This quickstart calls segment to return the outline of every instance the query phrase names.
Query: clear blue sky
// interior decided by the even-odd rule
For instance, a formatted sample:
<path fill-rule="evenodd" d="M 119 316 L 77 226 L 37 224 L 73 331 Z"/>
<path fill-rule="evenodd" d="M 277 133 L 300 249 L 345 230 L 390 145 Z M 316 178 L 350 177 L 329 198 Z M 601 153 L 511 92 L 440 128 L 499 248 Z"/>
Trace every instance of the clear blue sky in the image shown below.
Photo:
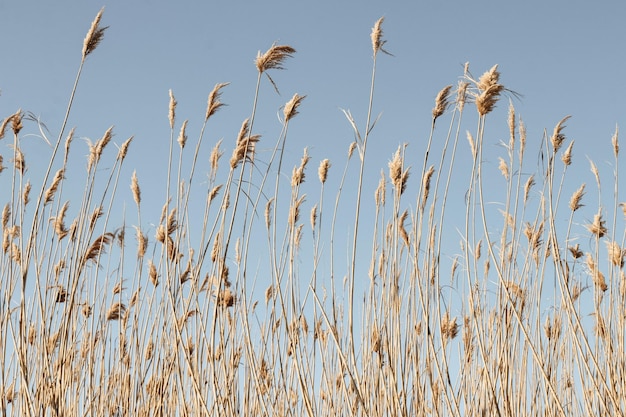
<path fill-rule="evenodd" d="M 287 152 L 289 172 L 307 145 L 313 159 L 310 177 L 323 157 L 337 161 L 338 172 L 353 134 L 340 108 L 350 109 L 362 127 L 365 121 L 371 66 L 370 30 L 375 21 L 383 15 L 386 49 L 395 56 L 380 55 L 374 113 L 384 113 L 370 140 L 368 158 L 373 169 L 368 173 L 366 193 L 373 192 L 380 174 L 400 142 L 407 142 L 415 175 L 420 167 L 435 96 L 444 85 L 456 85 L 467 60 L 475 77 L 498 63 L 504 85 L 523 96 L 512 101 L 528 128 L 530 159 L 536 155 L 544 128 L 550 131 L 561 118 L 571 113 L 565 134 L 576 141 L 575 156 L 582 182 L 593 184 L 583 154 L 593 159 L 605 175 L 611 175 L 610 138 L 617 124 L 624 125 L 626 88 L 624 81 L 626 3 L 619 1 L 405 1 L 401 2 L 287 1 L 111 1 L 40 2 L 0 0 L 0 117 L 6 117 L 20 108 L 41 117 L 55 137 L 58 131 L 80 59 L 83 38 L 99 8 L 106 6 L 102 24 L 109 27 L 101 45 L 88 58 L 69 123 L 77 128 L 77 136 L 96 139 L 112 124 L 118 145 L 131 135 L 136 136 L 126 163 L 126 178 L 136 168 L 145 196 L 156 192 L 156 213 L 163 203 L 161 190 L 169 138 L 167 115 L 168 89 L 172 89 L 178 101 L 178 123 L 189 118 L 189 138 L 195 138 L 205 111 L 207 95 L 217 82 L 230 82 L 221 99 L 228 104 L 209 125 L 205 157 L 216 139 L 223 138 L 228 157 L 242 121 L 250 114 L 256 79 L 255 56 L 277 42 L 295 47 L 298 53 L 286 63 L 287 70 L 271 73 L 282 94 L 278 96 L 267 81 L 262 84 L 260 110 L 254 130 L 269 141 L 258 148 L 270 148 L 280 132 L 279 108 L 296 92 L 307 97 L 291 127 Z M 495 164 L 504 150 L 496 145 L 506 137 L 507 99 L 501 101 L 489 124 L 486 157 Z M 37 162 L 38 140 L 24 145 L 31 166 L 48 161 L 44 152 Z M 132 206 L 127 186 L 120 191 Z M 462 194 L 450 204 L 463 204 Z M 82 152 L 76 145 L 74 157 Z"/>

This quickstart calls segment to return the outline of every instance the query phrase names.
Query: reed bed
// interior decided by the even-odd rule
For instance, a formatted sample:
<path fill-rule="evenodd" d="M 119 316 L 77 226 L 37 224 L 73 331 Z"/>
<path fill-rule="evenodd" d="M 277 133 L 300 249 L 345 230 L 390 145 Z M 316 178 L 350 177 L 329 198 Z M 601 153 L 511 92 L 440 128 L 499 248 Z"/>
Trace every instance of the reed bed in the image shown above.
<path fill-rule="evenodd" d="M 554 127 L 541 139 L 541 163 L 528 158 L 526 130 L 510 99 L 507 138 L 497 165 L 485 162 L 483 152 L 494 107 L 516 94 L 502 85 L 497 65 L 475 78 L 467 65 L 458 84 L 443 87 L 435 99 L 428 139 L 417 151 L 402 145 L 389 156 L 388 167 L 369 166 L 366 146 L 376 132 L 374 85 L 388 53 L 380 18 L 371 30 L 372 65 L 370 98 L 365 116 L 344 112 L 355 138 L 338 161 L 336 155 L 314 161 L 305 148 L 299 162 L 288 161 L 289 127 L 306 108 L 306 97 L 295 93 L 282 109 L 282 130 L 275 139 L 255 134 L 256 108 L 263 103 L 258 86 L 265 81 L 278 88 L 280 73 L 298 53 L 289 45 L 274 45 L 256 57 L 257 81 L 253 110 L 236 137 L 217 142 L 209 138 L 212 119 L 219 117 L 228 83 L 219 81 L 210 93 L 200 131 L 192 135 L 178 115 L 175 93 L 170 90 L 169 111 L 170 142 L 166 183 L 158 191 L 163 204 L 160 219 L 145 218 L 141 170 L 124 177 L 122 167 L 134 145 L 132 136 L 112 150 L 112 128 L 88 145 L 87 172 L 73 172 L 67 161 L 76 157 L 74 131 L 66 125 L 86 61 L 106 36 L 100 11 L 86 34 L 79 68 L 60 132 L 51 138 L 35 119 L 20 110 L 2 118 L 2 219 L 0 349 L 0 415 L 43 416 L 337 416 L 550 416 L 625 415 L 626 389 L 626 277 L 624 273 L 626 204 L 619 201 L 619 131 L 605 141 L 615 166 L 602 190 L 599 169 L 591 162 L 595 184 L 582 184 L 571 169 L 587 170 L 575 157 L 574 142 L 566 137 L 566 117 L 557 114 Z M 31 176 L 21 140 L 31 128 L 51 143 L 49 164 L 41 176 Z M 460 180 L 465 185 L 464 207 L 449 207 L 450 192 Z M 364 183 L 365 170 L 382 172 L 373 196 Z M 121 186 L 131 188 L 133 202 L 119 200 Z M 472 162 L 470 171 L 459 170 L 459 157 Z M 211 153 L 202 152 L 203 141 L 210 142 Z M 124 204 L 136 208 L 120 217 Z M 365 217 L 363 207 L 370 208 L 374 218 Z M 612 187 L 616 197 L 605 199 Z"/>

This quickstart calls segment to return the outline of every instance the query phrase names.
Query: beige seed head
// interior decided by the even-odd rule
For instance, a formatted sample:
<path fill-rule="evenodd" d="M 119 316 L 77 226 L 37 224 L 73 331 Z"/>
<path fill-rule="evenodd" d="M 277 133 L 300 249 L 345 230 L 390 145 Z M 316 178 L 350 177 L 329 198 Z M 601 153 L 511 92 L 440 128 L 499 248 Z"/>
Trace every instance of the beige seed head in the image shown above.
<path fill-rule="evenodd" d="M 509 171 L 508 166 L 503 158 L 499 157 L 499 165 L 498 167 L 501 173 L 508 182 L 509 179 Z"/>
<path fill-rule="evenodd" d="M 23 202 L 26 207 L 30 201 L 30 194 L 32 187 L 32 186 L 29 180 L 25 185 L 24 187 L 23 194 Z"/>
<path fill-rule="evenodd" d="M 401 153 L 401 147 L 398 147 L 397 151 L 394 154 L 392 160 L 388 163 L 389 171 L 389 177 L 392 183 L 396 189 L 396 191 L 400 191 L 402 184 L 402 175 L 403 161 Z"/>
<path fill-rule="evenodd" d="M 518 132 L 519 130 L 520 141 L 519 160 L 522 161 L 525 149 L 526 141 L 527 138 L 526 133 L 526 129 L 525 125 L 521 119 L 520 118 Z"/>
<path fill-rule="evenodd" d="M 515 141 L 516 121 L 515 110 L 513 105 L 512 102 L 509 102 L 508 123 L 510 138 L 510 142 L 509 147 L 512 152 L 513 148 Z"/>
<path fill-rule="evenodd" d="M 54 226 L 55 232 L 60 240 L 67 236 L 69 232 L 65 225 L 64 221 L 65 219 L 66 213 L 69 207 L 69 201 L 67 201 L 61 208 L 58 213 L 54 220 Z"/>
<path fill-rule="evenodd" d="M 298 114 L 298 109 L 301 103 L 306 96 L 300 96 L 296 93 L 285 105 L 283 110 L 284 116 L 284 121 L 287 122 L 291 119 Z"/>
<path fill-rule="evenodd" d="M 151 282 L 155 287 L 159 285 L 158 275 L 156 267 L 152 261 L 153 260 L 149 260 L 148 263 L 149 274 L 149 278 Z"/>
<path fill-rule="evenodd" d="M 613 241 L 610 242 L 606 241 L 608 256 L 611 263 L 615 266 L 621 268 L 624 266 L 624 262 L 625 250 L 621 248 L 617 242 Z"/>
<path fill-rule="evenodd" d="M 186 128 L 189 120 L 185 120 L 182 125 L 179 134 L 177 141 L 182 150 L 185 146 L 187 139 Z"/>
<path fill-rule="evenodd" d="M 382 39 L 383 33 L 382 26 L 383 20 L 384 22 L 384 17 L 380 17 L 375 23 L 372 29 L 371 34 L 371 39 L 374 56 L 380 51 L 387 53 L 389 53 L 382 48 L 386 42 L 386 41 Z"/>
<path fill-rule="evenodd" d="M 591 223 L 586 226 L 590 233 L 594 234 L 598 238 L 602 238 L 607 233 L 607 229 L 605 226 L 606 221 L 602 219 L 601 213 L 594 214 L 594 219 L 592 223 Z"/>
<path fill-rule="evenodd" d="M 17 136 L 23 127 L 22 118 L 23 120 L 23 112 L 19 109 L 15 114 L 11 116 L 11 118 L 12 130 L 15 136 Z"/>
<path fill-rule="evenodd" d="M 126 307 L 123 303 L 118 302 L 114 303 L 113 303 L 109 309 L 106 314 L 106 320 L 109 321 L 118 320 L 123 317 L 126 313 Z"/>
<path fill-rule="evenodd" d="M 535 184 L 534 175 L 531 175 L 526 182 L 524 188 L 524 203 L 526 203 L 528 201 L 529 193 L 531 189 Z"/>
<path fill-rule="evenodd" d="M 467 132 L 467 139 L 470 146 L 470 149 L 473 157 L 476 158 L 477 154 L 477 150 L 476 145 L 474 139 L 472 135 L 468 130 Z"/>
<path fill-rule="evenodd" d="M 465 81 L 459 81 L 457 89 L 456 103 L 458 110 L 462 112 L 467 98 L 467 90 L 470 84 L 469 82 Z"/>
<path fill-rule="evenodd" d="M 22 175 L 26 172 L 26 167 L 25 158 L 23 153 L 19 148 L 15 148 L 14 150 L 15 152 L 14 157 L 15 155 L 14 161 L 15 169 L 21 173 Z"/>
<path fill-rule="evenodd" d="M 4 207 L 2 213 L 1 222 L 3 230 L 6 229 L 11 213 L 11 207 L 8 202 Z"/>
<path fill-rule="evenodd" d="M 208 99 L 207 108 L 205 116 L 205 121 L 206 121 L 221 108 L 225 104 L 220 101 L 222 91 L 220 90 L 231 83 L 217 83 L 214 87 L 210 93 Z"/>
<path fill-rule="evenodd" d="M 574 193 L 571 198 L 569 204 L 570 210 L 575 211 L 582 207 L 581 200 L 584 195 L 585 186 L 584 182 Z"/>
<path fill-rule="evenodd" d="M 296 50 L 290 46 L 284 45 L 274 45 L 263 54 L 261 54 L 259 50 L 255 63 L 258 71 L 262 73 L 270 69 L 284 69 L 283 62 L 288 58 L 292 57 Z"/>
<path fill-rule="evenodd" d="M 616 128 L 611 140 L 615 157 L 617 158 L 619 151 L 618 133 L 619 133 L 618 127 L 616 125 Z"/>
<path fill-rule="evenodd" d="M 310 212 L 310 222 L 312 230 L 316 230 L 315 229 L 317 218 L 317 204 L 313 206 Z"/>
<path fill-rule="evenodd" d="M 173 129 L 175 121 L 175 115 L 177 102 L 175 98 L 171 89 L 169 91 L 170 102 L 169 100 L 169 106 L 168 119 L 170 124 L 170 128 Z"/>
<path fill-rule="evenodd" d="M 134 136 L 130 136 L 127 140 L 123 142 L 119 149 L 117 157 L 117 160 L 122 161 L 124 160 L 129 148 L 130 144 L 134 138 Z"/>
<path fill-rule="evenodd" d="M 141 202 L 141 191 L 139 186 L 138 181 L 136 170 L 134 170 L 131 179 L 131 189 L 133 196 L 133 198 L 137 206 L 139 207 Z"/>
<path fill-rule="evenodd" d="M 559 121 L 555 127 L 552 135 L 550 139 L 553 146 L 553 149 L 556 154 L 562 145 L 564 140 L 565 140 L 565 136 L 562 132 L 565 126 L 564 124 L 571 116 L 568 115 Z"/>
<path fill-rule="evenodd" d="M 323 184 L 326 182 L 327 176 L 328 171 L 331 165 L 329 159 L 325 159 L 321 161 L 321 162 L 318 169 L 318 177 L 321 183 Z"/>
<path fill-rule="evenodd" d="M 46 191 L 44 195 L 44 204 L 47 204 L 53 201 L 54 195 L 56 192 L 61 181 L 61 180 L 65 179 L 64 172 L 66 171 L 62 168 L 56 172 L 51 185 Z"/>
<path fill-rule="evenodd" d="M 100 22 L 104 9 L 103 7 L 98 13 L 93 21 L 89 30 L 84 40 L 83 45 L 82 54 L 83 60 L 92 52 L 94 51 L 99 44 L 103 38 L 105 30 L 109 27 L 100 27 Z"/>
<path fill-rule="evenodd" d="M 501 93 L 504 89 L 503 85 L 499 83 L 500 72 L 497 70 L 498 66 L 497 64 L 487 71 L 481 76 L 476 84 L 479 92 L 475 99 L 475 103 L 480 116 L 484 116 L 493 110 L 498 100 Z"/>
<path fill-rule="evenodd" d="M 241 161 L 245 159 L 252 161 L 254 160 L 255 149 L 256 143 L 260 140 L 260 135 L 249 135 L 249 121 L 247 118 L 242 124 L 237 140 L 236 146 L 230 160 L 230 165 L 233 170 Z"/>
<path fill-rule="evenodd" d="M 449 97 L 452 86 L 448 85 L 441 90 L 438 94 L 435 101 L 435 106 L 432 110 L 433 124 L 437 118 L 444 114 L 449 104 Z"/>
<path fill-rule="evenodd" d="M 137 247 L 137 257 L 138 259 L 142 259 L 145 255 L 147 248 L 148 244 L 148 240 L 147 236 L 143 233 L 142 233 L 140 228 L 136 226 L 135 227 L 136 231 Z"/>
<path fill-rule="evenodd" d="M 569 246 L 568 249 L 570 253 L 574 259 L 578 259 L 582 257 L 583 256 L 583 252 L 580 250 L 580 246 L 581 245 L 577 244 L 574 246 Z"/>
<path fill-rule="evenodd" d="M 210 203 L 217 195 L 222 187 L 222 185 L 220 184 L 218 185 L 213 187 L 210 191 L 208 195 L 208 202 Z"/>
<path fill-rule="evenodd" d="M 69 151 L 71 144 L 72 143 L 75 131 L 75 128 L 72 128 L 69 133 L 65 141 L 64 148 L 65 155 L 64 157 L 66 162 L 69 155 Z"/>
<path fill-rule="evenodd" d="M 217 172 L 218 167 L 219 163 L 219 160 L 223 154 L 223 153 L 220 149 L 221 144 L 223 140 L 219 140 L 213 148 L 210 155 L 210 159 L 211 172 L 214 176 Z"/>
<path fill-rule="evenodd" d="M 424 208 L 429 195 L 431 180 L 433 175 L 435 171 L 435 169 L 433 165 L 431 165 L 428 170 L 425 174 L 422 181 L 423 192 L 422 201 L 422 208 Z"/>
<path fill-rule="evenodd" d="M 350 159 L 352 157 L 353 153 L 357 146 L 357 143 L 355 142 L 351 142 L 349 146 L 348 153 L 348 159 Z"/>
<path fill-rule="evenodd" d="M 561 159 L 565 166 L 567 166 L 571 165 L 572 161 L 572 152 L 574 141 L 572 141 L 568 146 L 564 152 L 561 158 Z"/>
<path fill-rule="evenodd" d="M 269 231 L 270 226 L 272 223 L 272 215 L 271 217 L 272 209 L 272 204 L 274 201 L 274 197 L 271 197 L 265 204 L 265 228 L 266 226 Z"/>

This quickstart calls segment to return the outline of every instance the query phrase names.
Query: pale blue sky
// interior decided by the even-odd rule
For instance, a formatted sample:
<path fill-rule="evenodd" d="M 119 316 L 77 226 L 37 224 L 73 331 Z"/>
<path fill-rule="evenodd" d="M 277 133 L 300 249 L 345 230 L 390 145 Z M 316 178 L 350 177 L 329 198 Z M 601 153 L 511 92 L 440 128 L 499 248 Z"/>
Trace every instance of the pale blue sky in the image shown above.
<path fill-rule="evenodd" d="M 384 113 L 369 141 L 366 196 L 373 192 L 380 174 L 400 142 L 409 142 L 408 155 L 416 176 L 421 164 L 435 96 L 444 85 L 456 85 L 467 61 L 476 78 L 495 63 L 500 65 L 502 84 L 523 96 L 512 100 L 528 131 L 530 159 L 537 157 L 543 129 L 550 131 L 563 116 L 571 114 L 565 133 L 574 141 L 578 180 L 593 184 L 584 155 L 591 157 L 606 176 L 612 174 L 610 139 L 617 123 L 624 125 L 626 86 L 623 82 L 626 3 L 619 1 L 409 1 L 401 2 L 285 1 L 233 2 L 113 1 L 40 2 L 0 0 L 0 117 L 5 117 L 20 108 L 38 115 L 56 137 L 79 62 L 84 35 L 100 7 L 106 6 L 102 24 L 109 27 L 102 43 L 87 60 L 68 126 L 76 126 L 77 136 L 96 139 L 113 124 L 117 144 L 134 134 L 125 170 L 128 180 L 133 169 L 137 169 L 144 196 L 154 195 L 157 216 L 163 203 L 162 182 L 168 146 L 169 128 L 167 119 L 168 89 L 172 89 L 178 101 L 178 124 L 189 118 L 188 136 L 194 140 L 205 111 L 207 95 L 217 82 L 230 82 L 221 99 L 228 104 L 210 123 L 205 142 L 204 162 L 215 140 L 222 138 L 228 156 L 242 121 L 250 114 L 256 79 L 255 56 L 276 42 L 296 47 L 297 55 L 286 62 L 287 70 L 271 73 L 282 94 L 278 96 L 267 81 L 262 84 L 259 113 L 253 129 L 267 140 L 258 149 L 271 148 L 280 132 L 279 109 L 295 92 L 307 96 L 291 126 L 287 153 L 289 172 L 307 145 L 312 158 L 311 178 L 319 160 L 329 158 L 335 162 L 337 178 L 353 134 L 340 109 L 350 109 L 362 128 L 364 124 L 371 70 L 370 30 L 375 21 L 383 15 L 386 49 L 395 56 L 379 56 L 374 113 Z M 507 138 L 506 123 L 507 98 L 502 99 L 488 123 L 485 159 L 497 166 L 497 157 L 505 153 L 497 142 Z M 35 152 L 42 144 L 35 140 L 32 144 L 22 143 L 32 170 L 47 162 L 47 154 Z M 122 179 L 119 194 L 132 205 L 130 194 Z M 451 207 L 463 204 L 463 192 L 451 196 Z M 73 156 L 81 156 L 81 148 L 76 144 Z M 469 182 L 463 177 L 460 190 Z"/>

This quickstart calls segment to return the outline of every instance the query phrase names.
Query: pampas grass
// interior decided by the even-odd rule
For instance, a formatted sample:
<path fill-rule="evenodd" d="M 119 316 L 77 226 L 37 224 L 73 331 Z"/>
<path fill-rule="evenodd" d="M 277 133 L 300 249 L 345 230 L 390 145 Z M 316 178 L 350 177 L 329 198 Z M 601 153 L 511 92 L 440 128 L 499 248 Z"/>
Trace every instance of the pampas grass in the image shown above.
<path fill-rule="evenodd" d="M 626 293 L 624 223 L 626 204 L 618 200 L 619 130 L 606 140 L 606 151 L 614 156 L 614 172 L 607 176 L 590 160 L 598 196 L 573 173 L 580 165 L 565 125 L 570 116 L 554 115 L 556 124 L 537 147 L 547 156 L 545 166 L 526 163 L 527 141 L 525 125 L 510 100 L 505 124 L 509 132 L 494 165 L 483 153 L 496 108 L 509 93 L 496 64 L 474 80 L 467 64 L 455 91 L 449 84 L 437 92 L 427 142 L 390 149 L 387 167 L 373 167 L 366 154 L 370 137 L 378 136 L 374 106 L 376 78 L 384 75 L 388 64 L 378 53 L 388 54 L 382 18 L 375 22 L 370 37 L 373 54 L 369 102 L 360 127 L 358 115 L 343 110 L 355 138 L 343 158 L 336 153 L 318 159 L 307 146 L 295 161 L 288 127 L 307 112 L 305 96 L 294 93 L 282 108 L 281 132 L 263 138 L 254 132 L 263 73 L 277 92 L 280 81 L 269 74 L 287 67 L 287 58 L 297 58 L 291 45 L 273 45 L 253 61 L 258 74 L 251 113 L 240 126 L 238 137 L 215 141 L 205 157 L 200 145 L 211 137 L 211 123 L 226 106 L 221 97 L 229 82 L 218 82 L 209 93 L 200 131 L 195 136 L 192 119 L 177 120 L 177 101 L 171 89 L 167 104 L 170 142 L 165 196 L 140 186 L 145 179 L 138 165 L 127 179 L 122 168 L 137 147 L 131 136 L 112 155 L 113 127 L 88 146 L 87 173 L 72 170 L 74 129 L 65 136 L 65 128 L 86 59 L 104 40 L 103 9 L 88 29 L 76 78 L 56 141 L 51 138 L 50 160 L 42 175 L 29 172 L 21 139 L 39 125 L 20 110 L 2 117 L 0 136 L 12 136 L 0 161 L 0 179 L 3 183 L 0 328 L 0 416 L 172 416 L 290 415 L 427 416 L 555 416 L 624 415 L 626 411 L 625 318 Z M 365 171 L 380 172 L 379 185 L 370 191 L 364 180 Z M 460 178 L 467 187 L 464 197 L 454 196 L 452 182 Z M 161 218 L 150 219 L 145 206 L 158 201 Z M 614 199 L 604 200 L 601 181 L 614 185 Z M 121 200 L 120 186 L 129 188 L 133 203 Z M 463 171 L 460 158 L 471 162 L 471 171 Z M 476 112 L 465 114 L 467 102 L 476 104 Z M 365 217 L 363 207 L 373 204 L 371 217 Z M 220 162 L 225 151 L 232 155 L 225 165 Z M 453 198 L 466 203 L 455 210 Z"/>

